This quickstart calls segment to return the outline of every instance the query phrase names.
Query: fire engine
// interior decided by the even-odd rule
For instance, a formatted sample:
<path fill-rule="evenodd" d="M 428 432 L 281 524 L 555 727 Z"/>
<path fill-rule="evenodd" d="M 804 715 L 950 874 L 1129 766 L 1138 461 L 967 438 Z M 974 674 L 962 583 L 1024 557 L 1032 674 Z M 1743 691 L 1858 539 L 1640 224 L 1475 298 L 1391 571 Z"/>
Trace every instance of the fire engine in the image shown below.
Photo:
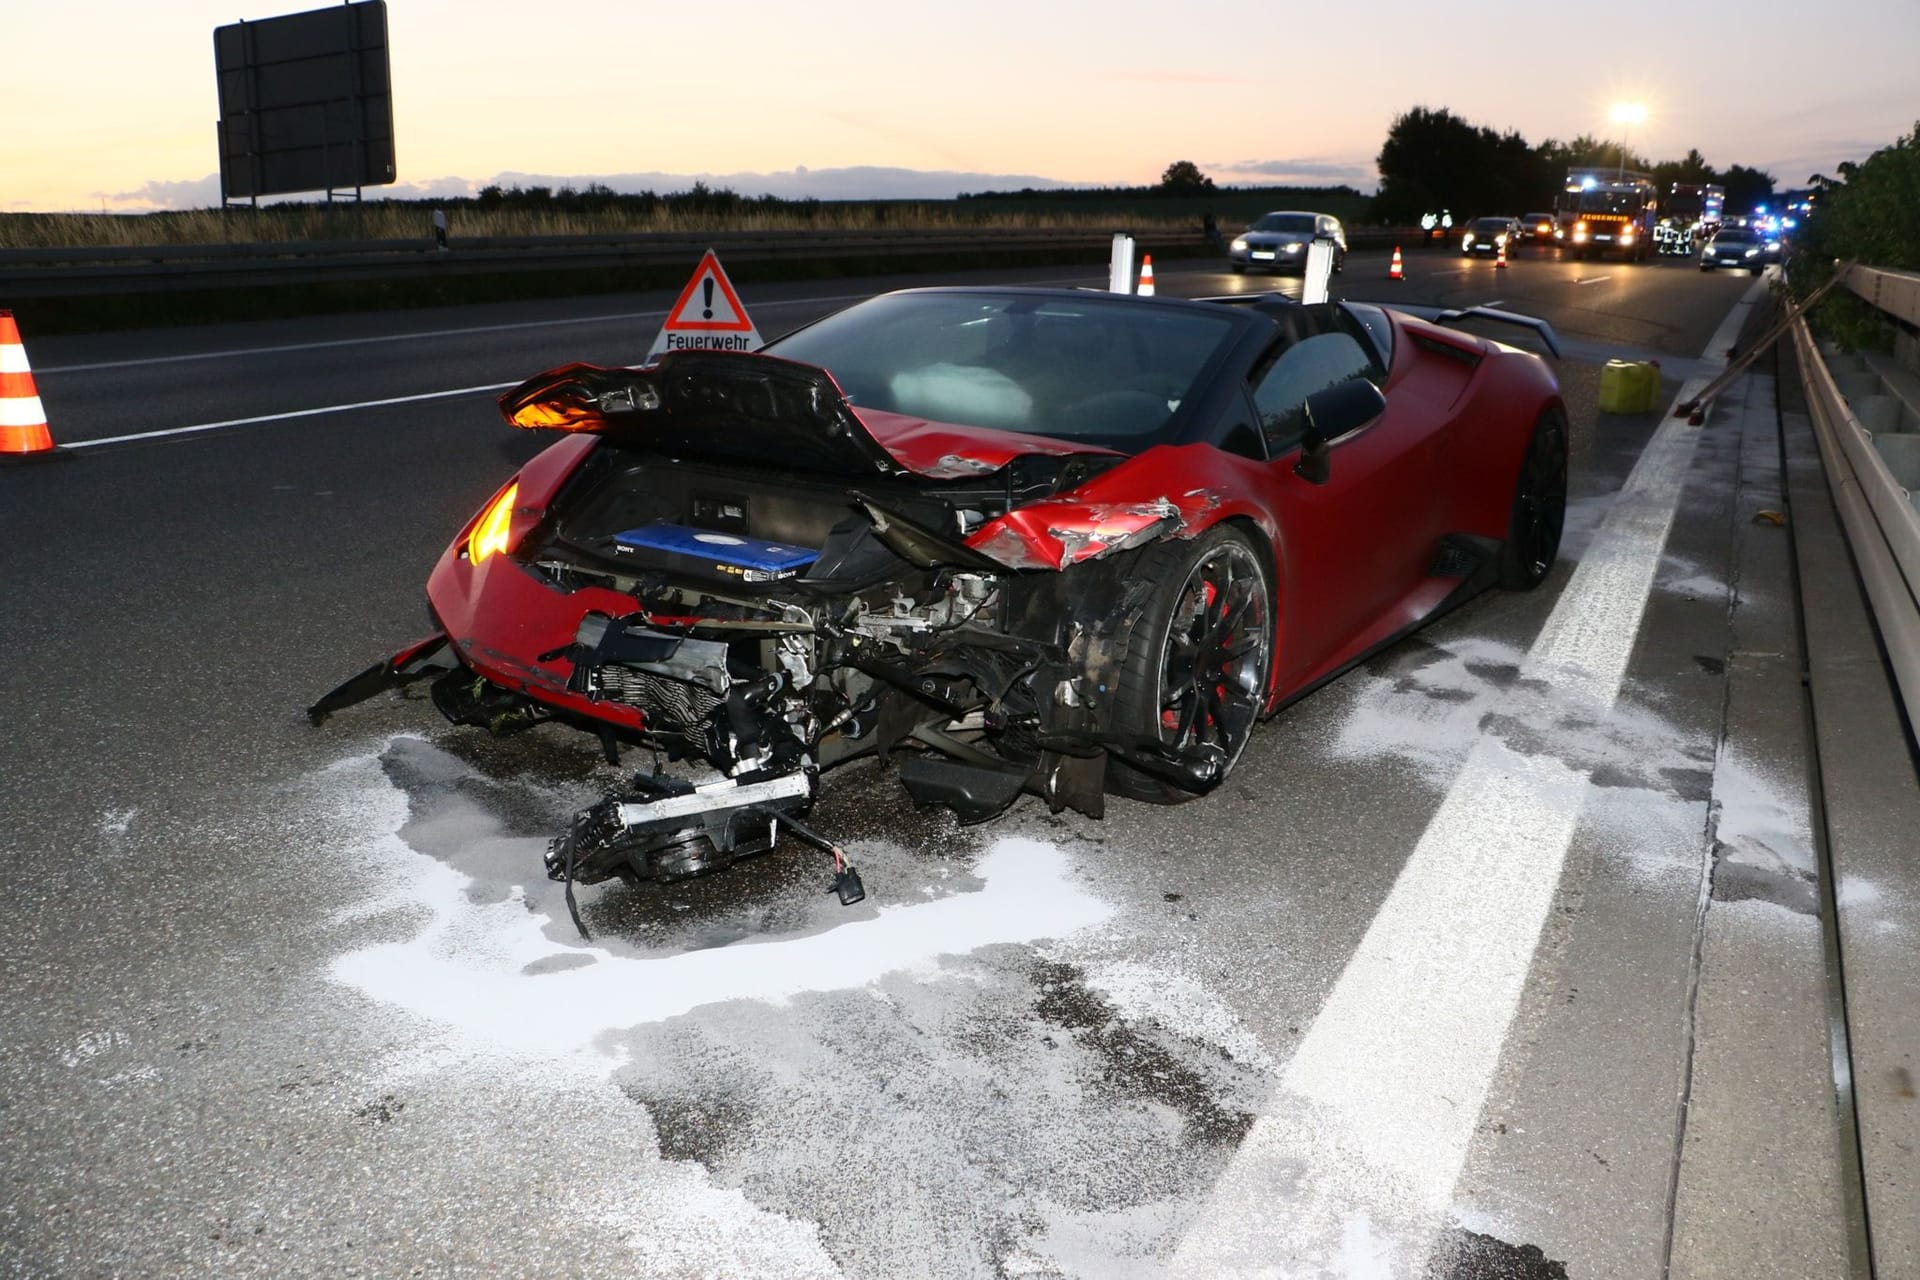
<path fill-rule="evenodd" d="M 1556 242 L 1579 259 L 1615 253 L 1630 261 L 1643 261 L 1651 251 L 1657 204 L 1655 188 L 1648 175 L 1622 169 L 1571 169 L 1556 205 Z"/>

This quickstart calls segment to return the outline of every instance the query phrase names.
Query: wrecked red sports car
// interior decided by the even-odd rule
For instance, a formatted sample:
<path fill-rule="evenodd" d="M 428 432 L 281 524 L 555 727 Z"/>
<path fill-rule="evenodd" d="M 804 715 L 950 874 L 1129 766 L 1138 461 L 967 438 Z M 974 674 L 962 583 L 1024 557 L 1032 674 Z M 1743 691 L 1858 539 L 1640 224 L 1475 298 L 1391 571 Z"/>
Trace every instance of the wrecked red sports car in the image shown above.
<path fill-rule="evenodd" d="M 563 433 L 481 509 L 432 570 L 427 595 L 442 632 L 343 685 L 311 708 L 315 721 L 390 684 L 438 671 L 432 698 L 451 721 L 505 732 L 556 719 L 597 732 L 611 757 L 630 742 L 690 763 L 694 778 L 655 772 L 578 816 L 547 857 L 556 879 L 675 879 L 772 846 L 781 825 L 817 841 L 801 821 L 825 769 L 866 754 L 888 758 L 912 798 L 978 822 L 1027 793 L 1100 817 L 1106 792 L 1153 802 L 1181 801 L 1217 786 L 1240 757 L 1258 720 L 1489 584 L 1528 589 L 1546 576 L 1559 546 L 1566 492 L 1566 419 L 1554 376 L 1535 355 L 1365 303 L 1149 299 L 1056 289 L 915 289 L 874 298 L 779 339 L 759 353 L 678 352 L 640 369 L 563 366 L 500 398 L 513 425 Z M 843 869 L 842 897 L 861 892 Z"/>

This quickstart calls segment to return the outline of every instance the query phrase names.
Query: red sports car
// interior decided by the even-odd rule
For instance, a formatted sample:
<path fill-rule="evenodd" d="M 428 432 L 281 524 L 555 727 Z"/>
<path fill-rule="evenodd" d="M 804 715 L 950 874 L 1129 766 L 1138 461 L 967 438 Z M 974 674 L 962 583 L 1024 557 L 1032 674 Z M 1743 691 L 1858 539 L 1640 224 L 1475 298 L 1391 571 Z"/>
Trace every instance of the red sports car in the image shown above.
<path fill-rule="evenodd" d="M 637 776 L 632 789 L 581 813 L 547 858 L 556 879 L 675 879 L 771 846 L 782 824 L 801 835 L 820 772 L 863 754 L 889 758 L 912 799 L 982 821 L 1027 791 L 1098 818 L 1107 792 L 1166 804 L 1216 787 L 1242 756 L 1257 721 L 1488 585 L 1528 589 L 1546 577 L 1559 545 L 1566 493 L 1566 417 L 1554 376 L 1537 356 L 1397 311 L 1359 303 L 1150 299 L 1062 289 L 919 289 L 879 296 L 780 338 L 758 353 L 678 352 L 640 369 L 563 366 L 501 397 L 512 424 L 561 434 L 482 507 L 432 570 L 427 596 L 442 631 L 343 685 L 311 708 L 315 721 L 388 685 L 437 670 L 433 699 L 449 720 L 504 732 L 555 719 L 595 732 L 613 759 L 623 743 L 646 744 L 689 767 Z"/>

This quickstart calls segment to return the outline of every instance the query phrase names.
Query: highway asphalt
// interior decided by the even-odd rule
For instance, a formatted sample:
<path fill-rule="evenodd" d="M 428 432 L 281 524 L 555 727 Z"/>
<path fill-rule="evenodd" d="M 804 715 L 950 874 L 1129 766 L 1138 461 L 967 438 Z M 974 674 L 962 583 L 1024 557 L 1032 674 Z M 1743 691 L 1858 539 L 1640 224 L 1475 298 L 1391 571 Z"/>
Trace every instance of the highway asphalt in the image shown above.
<path fill-rule="evenodd" d="M 672 297 L 654 294 L 26 341 L 64 461 L 0 471 L 0 843 L 12 881 L 0 912 L 0 1274 L 24 1275 L 1118 1276 L 1268 1274 L 1635 1277 L 1866 1274 L 1854 1126 L 1835 1100 L 1814 740 L 1853 725 L 1883 771 L 1848 771 L 1855 813 L 1912 791 L 1870 680 L 1871 631 L 1847 611 L 1845 547 L 1817 536 L 1817 496 L 1769 363 L 1734 384 L 1704 425 L 1597 413 L 1599 364 L 1612 356 L 1661 360 L 1667 401 L 1708 374 L 1763 302 L 1747 279 L 1700 275 L 1683 262 L 1576 264 L 1526 250 L 1507 268 L 1410 247 L 1406 281 L 1387 281 L 1384 252 L 1350 256 L 1336 295 L 1426 305 L 1495 304 L 1552 319 L 1575 442 L 1567 545 L 1542 589 L 1484 597 L 1280 715 L 1217 795 L 1170 810 L 1117 801 L 1103 823 L 1023 804 L 980 829 L 914 810 L 879 772 L 856 765 L 831 781 L 817 823 L 850 843 L 871 897 L 843 910 L 813 856 L 789 850 L 671 889 L 583 889 L 592 946 L 575 936 L 538 854 L 567 811 L 618 780 L 583 743 L 544 730 L 496 743 L 447 726 L 420 697 L 384 697 L 313 730 L 300 712 L 322 690 L 425 630 L 421 583 L 450 534 L 540 441 L 501 425 L 489 391 L 566 360 L 638 361 Z M 1912 1179 L 1873 1168 L 1913 1135 L 1896 1102 L 1917 1031 L 1897 981 L 1867 987 L 1876 1075 L 1860 1077 L 1880 1274 L 1918 1267 Z M 1842 899 L 1859 967 L 1907 964 L 1915 900 L 1894 863 L 1861 870 Z M 763 334 L 888 287 L 1010 274 L 759 286 L 734 278 Z M 1822 593 L 1812 631 L 1851 684 L 1846 705 L 1807 727 L 1801 583 Z M 1168 261 L 1160 290 L 1202 296 L 1276 283 Z M 1098 270 L 1011 272 L 1022 281 L 1098 285 Z"/>

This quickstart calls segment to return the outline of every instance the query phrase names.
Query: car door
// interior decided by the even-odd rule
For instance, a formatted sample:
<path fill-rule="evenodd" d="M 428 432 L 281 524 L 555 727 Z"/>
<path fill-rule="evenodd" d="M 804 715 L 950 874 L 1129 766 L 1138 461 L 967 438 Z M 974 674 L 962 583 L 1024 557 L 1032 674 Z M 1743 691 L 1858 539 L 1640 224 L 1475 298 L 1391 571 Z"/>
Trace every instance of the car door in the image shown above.
<path fill-rule="evenodd" d="M 1298 473 L 1309 424 L 1304 402 L 1309 395 L 1355 377 L 1383 383 L 1386 375 L 1371 347 L 1343 324 L 1337 307 L 1321 310 L 1318 330 L 1283 344 L 1254 369 L 1249 390 L 1267 447 L 1271 505 L 1280 533 L 1280 686 L 1287 690 L 1308 683 L 1409 622 L 1399 618 L 1412 594 L 1426 580 L 1438 540 L 1443 482 L 1435 470 L 1440 449 L 1426 415 L 1387 406 L 1380 416 L 1328 442 L 1325 480 L 1319 484 Z"/>

